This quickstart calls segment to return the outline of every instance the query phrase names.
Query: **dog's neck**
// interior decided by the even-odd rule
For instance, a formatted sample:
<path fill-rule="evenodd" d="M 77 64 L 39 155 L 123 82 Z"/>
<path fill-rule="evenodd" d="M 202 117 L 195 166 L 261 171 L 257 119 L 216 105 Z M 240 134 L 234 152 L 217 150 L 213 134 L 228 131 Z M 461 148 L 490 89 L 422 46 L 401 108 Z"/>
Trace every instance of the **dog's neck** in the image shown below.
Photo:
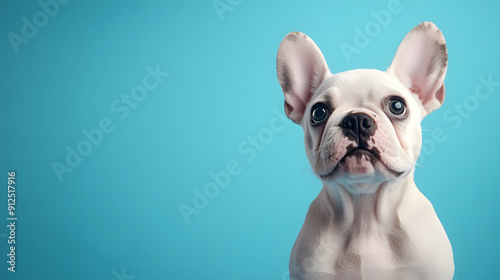
<path fill-rule="evenodd" d="M 347 186 L 337 182 L 323 186 L 324 198 L 332 210 L 334 222 L 342 226 L 342 228 L 351 228 L 355 227 L 362 232 L 366 233 L 377 228 L 386 229 L 392 226 L 397 219 L 397 213 L 398 209 L 405 201 L 406 194 L 416 188 L 413 179 L 413 171 L 404 177 L 394 181 L 379 182 L 376 192 L 372 193 L 366 193 L 354 194 L 348 191 L 348 189 L 353 189 L 353 186 Z"/>

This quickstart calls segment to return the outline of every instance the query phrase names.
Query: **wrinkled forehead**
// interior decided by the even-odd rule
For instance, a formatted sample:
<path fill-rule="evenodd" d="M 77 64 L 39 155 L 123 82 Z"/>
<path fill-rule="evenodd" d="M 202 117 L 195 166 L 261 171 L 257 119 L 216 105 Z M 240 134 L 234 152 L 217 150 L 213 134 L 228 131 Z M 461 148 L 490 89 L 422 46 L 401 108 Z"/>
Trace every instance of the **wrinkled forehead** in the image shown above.
<path fill-rule="evenodd" d="M 389 96 L 399 96 L 413 101 L 413 97 L 409 91 L 400 83 L 398 79 L 388 73 L 377 70 L 367 69 L 358 69 L 332 75 L 326 79 L 318 89 L 312 100 L 319 101 L 332 104 L 332 106 L 337 107 L 341 105 L 360 106 L 367 103 L 380 103 L 382 98 Z"/>

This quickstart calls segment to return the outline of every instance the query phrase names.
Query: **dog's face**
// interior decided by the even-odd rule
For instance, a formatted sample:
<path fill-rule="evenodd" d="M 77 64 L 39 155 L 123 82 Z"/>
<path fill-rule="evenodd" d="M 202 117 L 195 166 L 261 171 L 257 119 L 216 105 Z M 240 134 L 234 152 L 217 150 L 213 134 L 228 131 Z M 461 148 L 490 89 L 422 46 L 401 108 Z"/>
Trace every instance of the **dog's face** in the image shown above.
<path fill-rule="evenodd" d="M 295 32 L 287 35 L 281 44 L 278 54 L 277 63 L 278 77 L 285 96 L 285 112 L 289 118 L 304 127 L 306 152 L 315 174 L 327 185 L 333 182 L 342 183 L 351 193 L 370 193 L 376 190 L 375 186 L 384 181 L 397 180 L 412 171 L 420 152 L 421 142 L 421 130 L 420 123 L 423 117 L 440 106 L 444 100 L 444 80 L 447 64 L 447 53 L 443 36 L 434 24 L 426 22 L 415 27 L 403 40 L 389 69 L 384 72 L 376 70 L 354 70 L 331 75 L 322 54 L 312 40 L 302 33 Z"/>
<path fill-rule="evenodd" d="M 301 124 L 305 132 L 305 144 L 308 157 L 315 173 L 326 182 L 334 180 L 341 181 L 362 182 L 366 181 L 376 183 L 401 176 L 412 169 L 418 157 L 421 143 L 421 132 L 420 123 L 422 116 L 421 108 L 411 92 L 400 84 L 395 77 L 376 70 L 354 70 L 333 75 L 326 79 L 311 99 L 306 108 Z"/>

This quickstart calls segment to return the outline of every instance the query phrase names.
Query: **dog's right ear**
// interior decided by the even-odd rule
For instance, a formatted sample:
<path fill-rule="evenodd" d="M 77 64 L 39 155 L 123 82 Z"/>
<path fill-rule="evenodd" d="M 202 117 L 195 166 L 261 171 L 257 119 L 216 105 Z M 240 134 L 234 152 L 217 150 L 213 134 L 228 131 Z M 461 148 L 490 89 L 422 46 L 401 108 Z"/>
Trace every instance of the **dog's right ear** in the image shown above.
<path fill-rule="evenodd" d="M 322 53 L 317 46 L 309 37 L 302 33 L 298 32 L 291 32 L 282 41 L 277 54 L 277 71 L 278 79 L 284 93 L 285 99 L 285 112 L 288 118 L 296 123 L 300 124 L 306 107 L 312 96 L 325 78 L 329 76 L 330 72 Z"/>

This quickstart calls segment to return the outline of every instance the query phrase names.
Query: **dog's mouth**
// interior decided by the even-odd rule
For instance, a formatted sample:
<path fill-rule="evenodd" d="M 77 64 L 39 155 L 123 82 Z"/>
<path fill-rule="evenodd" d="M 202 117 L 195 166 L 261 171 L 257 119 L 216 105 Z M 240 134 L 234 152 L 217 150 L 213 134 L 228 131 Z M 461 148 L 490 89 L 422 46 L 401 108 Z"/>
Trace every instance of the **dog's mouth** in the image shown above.
<path fill-rule="evenodd" d="M 380 155 L 378 151 L 379 150 L 368 150 L 367 148 L 361 147 L 360 148 L 356 148 L 349 151 L 348 151 L 340 161 L 341 162 L 345 162 L 345 159 L 352 156 L 356 158 L 360 158 L 364 156 L 363 155 L 367 157 L 372 163 L 376 160 L 380 160 Z"/>
<path fill-rule="evenodd" d="M 357 147 L 359 148 L 354 148 L 348 151 L 337 164 L 336 163 L 332 170 L 324 174 L 318 174 L 320 178 L 325 179 L 334 176 L 339 173 L 345 173 L 356 176 L 358 175 L 363 176 L 369 175 L 375 173 L 376 165 L 388 171 L 392 176 L 398 177 L 404 173 L 393 170 L 386 165 L 382 160 L 379 151 L 375 149 L 370 150 L 364 147 Z"/>

